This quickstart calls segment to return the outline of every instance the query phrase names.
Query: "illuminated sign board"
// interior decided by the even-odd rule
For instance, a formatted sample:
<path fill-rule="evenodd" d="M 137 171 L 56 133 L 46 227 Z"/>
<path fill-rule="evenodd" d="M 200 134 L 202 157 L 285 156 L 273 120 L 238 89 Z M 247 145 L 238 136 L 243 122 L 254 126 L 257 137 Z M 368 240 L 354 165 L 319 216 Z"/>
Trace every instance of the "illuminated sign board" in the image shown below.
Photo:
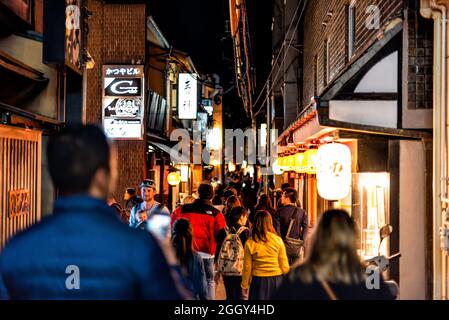
<path fill-rule="evenodd" d="M 104 130 L 107 136 L 112 139 L 124 139 L 128 140 L 137 139 L 143 139 L 144 100 L 144 67 L 139 65 L 123 66 L 117 66 L 103 66 L 103 124 Z"/>
<path fill-rule="evenodd" d="M 182 120 L 195 119 L 197 118 L 198 98 L 197 74 L 180 73 L 178 80 L 178 118 Z"/>

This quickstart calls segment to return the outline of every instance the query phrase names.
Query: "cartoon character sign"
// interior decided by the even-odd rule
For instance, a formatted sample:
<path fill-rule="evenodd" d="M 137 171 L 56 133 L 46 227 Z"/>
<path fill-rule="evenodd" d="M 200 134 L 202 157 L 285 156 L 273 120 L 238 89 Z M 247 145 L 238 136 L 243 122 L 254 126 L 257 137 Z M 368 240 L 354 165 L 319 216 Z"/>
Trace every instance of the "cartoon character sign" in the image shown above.
<path fill-rule="evenodd" d="M 81 62 L 80 58 L 81 46 L 81 37 L 80 22 L 81 18 L 80 7 L 80 0 L 66 0 L 66 61 L 68 65 L 77 69 L 81 69 Z"/>

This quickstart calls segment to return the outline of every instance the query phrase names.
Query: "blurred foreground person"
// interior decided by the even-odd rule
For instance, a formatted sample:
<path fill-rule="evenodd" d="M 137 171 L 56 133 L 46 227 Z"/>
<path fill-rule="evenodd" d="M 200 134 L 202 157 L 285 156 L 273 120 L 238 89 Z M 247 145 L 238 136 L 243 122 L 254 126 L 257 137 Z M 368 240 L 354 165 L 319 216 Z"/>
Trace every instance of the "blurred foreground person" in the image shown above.
<path fill-rule="evenodd" d="M 114 196 L 110 195 L 112 196 L 108 197 L 107 202 L 106 202 L 108 206 L 112 208 L 116 213 L 117 217 L 123 220 L 123 210 L 119 203 L 118 204 Z"/>
<path fill-rule="evenodd" d="M 254 224 L 251 231 L 251 238 L 246 241 L 245 248 L 243 269 L 241 286 L 244 290 L 245 296 L 249 287 L 249 300 L 268 300 L 280 286 L 284 275 L 288 273 L 289 267 L 286 251 L 283 241 L 276 233 L 273 227 L 271 214 L 266 211 L 260 211 L 255 214 Z"/>
<path fill-rule="evenodd" d="M 203 261 L 199 254 L 194 251 L 192 242 L 193 234 L 193 230 L 191 222 L 184 218 L 179 218 L 173 225 L 172 239 L 172 244 L 176 254 L 176 257 L 180 265 L 187 277 L 188 284 L 192 292 L 195 299 L 200 300 L 207 300 L 207 287 L 206 278 Z"/>
<path fill-rule="evenodd" d="M 61 196 L 55 202 L 53 214 L 13 238 L 5 248 L 0 258 L 0 298 L 5 299 L 181 299 L 186 297 L 173 279 L 171 271 L 157 242 L 150 233 L 131 229 L 119 221 L 114 212 L 105 202 L 111 186 L 115 183 L 117 162 L 115 149 L 110 150 L 106 137 L 100 128 L 93 126 L 75 126 L 50 139 L 47 151 L 50 175 Z"/>
<path fill-rule="evenodd" d="M 368 289 L 366 282 L 367 275 L 356 250 L 357 246 L 356 229 L 353 219 L 343 210 L 329 210 L 321 216 L 312 240 L 311 247 L 304 263 L 293 269 L 285 278 L 278 292 L 274 295 L 274 299 L 311 300 L 332 300 L 343 299 L 351 300 L 394 299 L 380 274 L 379 289 Z"/>

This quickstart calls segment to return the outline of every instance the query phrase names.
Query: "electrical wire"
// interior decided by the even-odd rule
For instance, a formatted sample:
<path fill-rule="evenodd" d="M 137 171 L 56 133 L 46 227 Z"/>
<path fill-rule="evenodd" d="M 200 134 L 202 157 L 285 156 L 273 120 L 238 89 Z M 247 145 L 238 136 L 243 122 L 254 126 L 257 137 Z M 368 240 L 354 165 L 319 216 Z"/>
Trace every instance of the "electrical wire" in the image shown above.
<path fill-rule="evenodd" d="M 248 48 L 247 43 L 247 34 L 248 30 L 246 29 L 247 25 L 247 20 L 246 1 L 242 0 L 241 6 L 242 8 L 242 13 L 243 35 L 243 41 L 245 54 L 246 64 L 245 63 L 246 70 L 247 88 L 246 88 L 248 92 L 248 100 L 250 101 L 247 101 L 250 118 L 253 118 L 252 94 L 251 83 L 250 64 Z"/>
<path fill-rule="evenodd" d="M 254 104 L 254 108 L 255 107 L 260 99 L 265 88 L 268 84 L 271 76 L 274 70 L 274 66 L 275 66 L 277 61 L 275 61 L 266 82 Z M 298 27 L 307 4 L 307 0 L 305 0 L 303 8 L 297 21 L 295 27 L 293 31 L 294 32 L 296 31 Z M 278 70 L 272 82 L 275 83 L 280 72 L 281 68 L 278 68 Z M 257 116 L 263 108 L 265 104 L 261 104 L 263 105 L 254 113 L 254 116 Z M 264 102 L 266 102 L 268 98 L 269 94 L 271 94 L 273 89 L 269 89 L 271 90 L 267 92 Z M 291 37 L 291 38 L 287 46 L 286 47 L 286 51 L 289 48 L 294 38 L 295 37 Z M 280 64 L 281 65 L 284 63 L 287 56 L 287 54 L 284 54 L 284 56 Z M 279 52 L 278 56 L 278 58 L 281 52 L 281 51 L 282 47 Z M 293 17 L 291 24 L 289 25 L 292 25 L 294 18 Z M 288 35 L 288 32 L 287 32 L 285 37 L 289 36 Z M 285 38 L 283 44 L 284 45 L 285 43 Z"/>
<path fill-rule="evenodd" d="M 262 96 L 263 92 L 267 88 L 275 67 L 282 52 L 282 50 L 285 45 L 287 41 L 286 40 L 290 33 L 290 30 L 297 16 L 299 8 L 300 8 L 301 4 L 303 4 L 303 8 L 296 24 L 295 29 L 292 31 L 295 32 L 298 26 L 307 3 L 307 0 L 299 2 L 288 28 L 283 41 L 282 40 L 282 45 L 272 65 L 271 71 L 270 72 L 265 83 L 260 92 L 254 104 L 254 108 L 256 106 Z M 289 44 L 285 47 L 288 49 L 293 39 L 293 37 L 291 37 Z M 255 117 L 259 113 L 261 109 L 260 109 L 255 113 Z M 280 64 L 281 66 L 284 61 L 286 56 L 285 54 L 283 60 Z M 279 67 L 278 72 L 281 71 Z M 266 101 L 265 99 L 264 102 Z"/>

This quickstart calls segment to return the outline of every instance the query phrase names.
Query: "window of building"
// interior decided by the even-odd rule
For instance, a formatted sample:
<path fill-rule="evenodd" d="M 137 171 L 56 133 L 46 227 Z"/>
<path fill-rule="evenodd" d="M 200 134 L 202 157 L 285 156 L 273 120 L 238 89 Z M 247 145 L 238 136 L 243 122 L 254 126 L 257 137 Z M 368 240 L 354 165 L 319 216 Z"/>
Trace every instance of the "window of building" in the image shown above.
<path fill-rule="evenodd" d="M 352 1 L 350 5 L 348 5 L 347 10 L 347 60 L 348 60 L 353 56 L 355 51 L 356 29 L 356 14 L 355 1 Z"/>
<path fill-rule="evenodd" d="M 330 50 L 329 41 L 327 38 L 324 43 L 323 58 L 323 78 L 324 86 L 327 86 L 328 82 L 329 84 L 330 72 Z"/>
<path fill-rule="evenodd" d="M 317 96 L 318 86 L 318 57 L 316 54 L 314 57 L 314 90 L 314 96 Z"/>

